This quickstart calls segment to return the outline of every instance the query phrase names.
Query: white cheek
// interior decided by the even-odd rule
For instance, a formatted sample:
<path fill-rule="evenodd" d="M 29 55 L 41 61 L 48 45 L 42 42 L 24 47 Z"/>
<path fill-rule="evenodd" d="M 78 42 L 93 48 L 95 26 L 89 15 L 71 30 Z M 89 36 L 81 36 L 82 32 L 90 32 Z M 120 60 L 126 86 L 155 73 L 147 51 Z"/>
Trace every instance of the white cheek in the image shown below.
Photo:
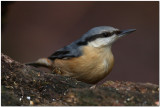
<path fill-rule="evenodd" d="M 107 45 L 111 45 L 116 39 L 116 35 L 113 35 L 113 36 L 106 38 L 99 38 L 95 40 L 88 43 L 89 46 L 98 47 L 104 46 Z"/>

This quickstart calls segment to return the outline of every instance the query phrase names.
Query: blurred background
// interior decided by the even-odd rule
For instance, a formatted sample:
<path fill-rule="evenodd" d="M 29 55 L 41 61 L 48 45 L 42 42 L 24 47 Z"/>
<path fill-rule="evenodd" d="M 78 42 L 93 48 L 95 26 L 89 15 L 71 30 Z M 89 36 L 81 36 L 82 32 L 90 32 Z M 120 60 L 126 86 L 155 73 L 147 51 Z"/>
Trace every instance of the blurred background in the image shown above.
<path fill-rule="evenodd" d="M 55 1 L 45 2 L 35 2 L 31 1 L 25 2 L 26 1 L 18 2 L 5 2 L 1 1 L 2 17 L 2 29 L 1 38 L 2 42 L 1 49 L 3 53 L 20 62 L 25 63 L 37 60 L 38 58 L 50 56 L 53 52 L 62 47 L 69 44 L 74 41 L 78 39 L 85 33 L 90 29 L 97 26 L 103 26 L 105 25 L 114 27 L 122 30 L 129 29 L 137 29 L 137 31 L 119 40 L 112 46 L 112 50 L 115 58 L 115 64 L 111 73 L 107 76 L 106 80 L 110 80 L 142 82 L 149 82 L 157 84 L 159 83 L 159 29 L 159 1 L 145 2 L 115 2 L 110 1 L 96 2 L 97 1 L 89 2 L 59 2 Z"/>

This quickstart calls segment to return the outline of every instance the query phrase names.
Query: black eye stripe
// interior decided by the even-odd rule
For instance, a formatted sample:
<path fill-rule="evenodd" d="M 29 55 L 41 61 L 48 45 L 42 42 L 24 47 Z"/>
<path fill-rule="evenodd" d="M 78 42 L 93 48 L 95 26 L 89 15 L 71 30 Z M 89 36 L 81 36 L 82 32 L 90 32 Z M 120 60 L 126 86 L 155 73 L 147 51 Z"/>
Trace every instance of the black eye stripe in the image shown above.
<path fill-rule="evenodd" d="M 119 31 L 107 32 L 101 33 L 105 36 L 103 37 L 108 37 L 114 35 L 112 34 L 117 34 L 117 35 L 121 33 L 121 31 L 117 30 Z"/>
<path fill-rule="evenodd" d="M 86 41 L 92 41 L 98 38 L 110 37 L 111 36 L 114 34 L 118 34 L 117 35 L 121 33 L 121 31 L 115 31 L 111 32 L 105 32 L 101 34 L 98 34 L 88 38 L 86 38 Z"/>
<path fill-rule="evenodd" d="M 113 36 L 112 35 L 112 33 L 108 32 L 109 33 L 106 32 L 101 34 L 105 37 Z"/>
<path fill-rule="evenodd" d="M 77 43 L 77 45 L 85 45 L 89 42 L 96 40 L 98 38 L 102 38 L 109 37 L 115 34 L 117 35 L 121 33 L 121 31 L 117 30 L 119 31 L 108 32 L 104 32 L 101 34 L 94 35 L 85 39 L 86 40 L 82 42 L 82 41 Z"/>
<path fill-rule="evenodd" d="M 114 31 L 114 34 L 118 34 L 117 35 L 121 33 L 123 31 L 121 31 L 117 30 L 119 31 Z"/>

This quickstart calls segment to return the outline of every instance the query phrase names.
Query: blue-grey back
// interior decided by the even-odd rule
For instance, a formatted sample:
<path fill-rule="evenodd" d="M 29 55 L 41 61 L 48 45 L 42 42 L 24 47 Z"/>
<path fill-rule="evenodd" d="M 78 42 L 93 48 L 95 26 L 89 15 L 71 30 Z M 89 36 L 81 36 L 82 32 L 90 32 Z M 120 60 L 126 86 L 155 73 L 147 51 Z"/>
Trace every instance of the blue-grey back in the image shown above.
<path fill-rule="evenodd" d="M 98 26 L 100 27 L 95 27 L 90 30 L 82 36 L 82 37 L 68 45 L 56 51 L 49 57 L 48 58 L 53 60 L 56 59 L 66 59 L 74 57 L 78 57 L 82 55 L 83 53 L 81 49 L 83 48 L 81 47 L 87 44 L 87 43 L 86 39 L 98 34 L 100 34 L 104 32 L 110 32 L 114 30 L 118 30 L 114 28 L 109 26 Z"/>

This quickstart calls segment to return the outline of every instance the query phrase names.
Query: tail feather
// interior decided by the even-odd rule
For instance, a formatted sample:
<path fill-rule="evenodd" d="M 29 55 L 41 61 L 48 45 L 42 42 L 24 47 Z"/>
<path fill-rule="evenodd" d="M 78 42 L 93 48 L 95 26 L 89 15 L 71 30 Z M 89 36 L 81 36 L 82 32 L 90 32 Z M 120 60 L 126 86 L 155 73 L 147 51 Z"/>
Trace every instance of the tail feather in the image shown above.
<path fill-rule="evenodd" d="M 26 63 L 26 65 L 28 65 L 36 67 L 45 67 L 50 68 L 52 65 L 52 61 L 50 59 L 46 58 L 41 58 L 37 60 L 37 61 L 29 63 Z"/>
<path fill-rule="evenodd" d="M 35 67 L 39 67 L 43 65 L 39 65 L 41 64 L 34 62 L 30 62 L 32 63 L 27 63 L 24 65 L 34 66 Z"/>

